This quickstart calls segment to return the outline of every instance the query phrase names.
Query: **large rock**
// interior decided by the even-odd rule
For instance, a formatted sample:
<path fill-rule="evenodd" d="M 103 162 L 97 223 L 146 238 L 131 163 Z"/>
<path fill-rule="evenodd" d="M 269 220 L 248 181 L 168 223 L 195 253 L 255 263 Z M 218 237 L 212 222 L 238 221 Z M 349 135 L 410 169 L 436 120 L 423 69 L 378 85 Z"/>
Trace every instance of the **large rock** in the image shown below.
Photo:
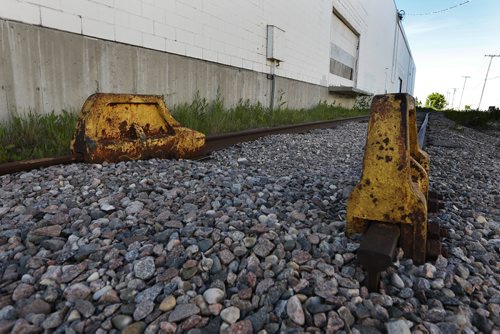
<path fill-rule="evenodd" d="M 32 325 L 27 321 L 24 319 L 18 319 L 15 323 L 12 329 L 11 334 L 37 334 L 42 332 L 42 330 L 39 326 Z"/>
<path fill-rule="evenodd" d="M 263 258 L 269 255 L 274 248 L 275 246 L 272 242 L 265 238 L 261 237 L 252 249 L 255 254 Z"/>
<path fill-rule="evenodd" d="M 224 298 L 225 293 L 221 289 L 215 288 L 211 288 L 206 290 L 203 294 L 203 296 L 205 300 L 208 304 L 213 304 L 220 303 Z"/>
<path fill-rule="evenodd" d="M 253 329 L 252 324 L 250 320 L 244 320 L 235 323 L 221 331 L 222 334 L 251 334 L 253 333 Z"/>
<path fill-rule="evenodd" d="M 144 301 L 137 305 L 135 310 L 133 314 L 134 320 L 138 321 L 143 319 L 145 318 L 154 310 L 155 304 L 153 301 L 149 300 L 144 300 Z"/>
<path fill-rule="evenodd" d="M 64 320 L 65 312 L 61 311 L 57 311 L 49 315 L 42 323 L 42 327 L 46 330 L 54 329 L 58 327 L 62 324 Z"/>
<path fill-rule="evenodd" d="M 299 298 L 295 295 L 288 299 L 286 311 L 287 311 L 287 314 L 292 321 L 299 325 L 304 325 L 305 321 L 305 317 L 303 309 Z"/>
<path fill-rule="evenodd" d="M 112 318 L 112 322 L 113 326 L 119 330 L 123 330 L 125 328 L 130 324 L 133 322 L 133 318 L 127 315 L 119 314 L 121 315 L 117 315 Z"/>
<path fill-rule="evenodd" d="M 35 300 L 27 304 L 21 308 L 18 312 L 19 316 L 24 318 L 25 317 L 29 314 L 48 314 L 50 313 L 52 308 L 51 305 L 44 301 L 40 299 L 35 299 Z"/>
<path fill-rule="evenodd" d="M 175 309 L 171 312 L 169 317 L 168 320 L 170 322 L 178 322 L 182 320 L 186 319 L 193 315 L 199 314 L 200 310 L 196 305 L 188 303 L 189 304 L 178 304 Z"/>
<path fill-rule="evenodd" d="M 91 292 L 90 288 L 86 285 L 83 283 L 77 283 L 67 287 L 64 291 L 64 297 L 69 301 L 73 302 L 77 300 L 84 299 L 85 299 L 90 296 Z"/>
<path fill-rule="evenodd" d="M 15 301 L 19 301 L 19 300 L 27 298 L 33 294 L 35 290 L 33 286 L 29 284 L 20 283 L 13 292 L 12 296 L 12 300 Z"/>
<path fill-rule="evenodd" d="M 165 297 L 161 303 L 159 307 L 159 310 L 163 312 L 167 312 L 173 309 L 176 305 L 176 299 L 174 296 L 170 295 L 166 297 Z"/>
<path fill-rule="evenodd" d="M 90 302 L 86 300 L 77 300 L 75 303 L 75 307 L 80 313 L 83 317 L 88 318 L 95 312 L 95 308 L 93 304 Z"/>
<path fill-rule="evenodd" d="M 232 324 L 236 322 L 240 317 L 240 311 L 237 307 L 231 306 L 227 308 L 222 310 L 220 313 L 221 318 L 226 322 L 230 324 Z"/>
<path fill-rule="evenodd" d="M 135 262 L 133 268 L 135 276 L 140 279 L 146 280 L 150 278 L 154 275 L 156 269 L 154 259 L 154 258 L 149 256 Z"/>
<path fill-rule="evenodd" d="M 411 332 L 409 327 L 406 321 L 404 320 L 398 320 L 396 321 L 392 321 L 385 324 L 387 330 L 387 334 L 410 334 Z"/>

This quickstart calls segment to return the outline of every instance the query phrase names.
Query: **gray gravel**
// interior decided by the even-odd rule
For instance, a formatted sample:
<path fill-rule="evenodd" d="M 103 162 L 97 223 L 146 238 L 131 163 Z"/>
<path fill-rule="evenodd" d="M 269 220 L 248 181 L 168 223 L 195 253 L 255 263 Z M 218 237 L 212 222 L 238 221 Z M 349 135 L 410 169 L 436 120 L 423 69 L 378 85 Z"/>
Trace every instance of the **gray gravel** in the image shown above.
<path fill-rule="evenodd" d="M 360 239 L 345 237 L 345 201 L 360 175 L 367 123 L 347 123 L 334 130 L 318 130 L 308 134 L 272 136 L 216 153 L 212 159 L 204 162 L 155 160 L 114 164 L 57 166 L 0 178 L 0 332 L 26 333 L 48 331 L 59 333 L 158 333 L 253 333 L 302 332 L 351 333 L 488 333 L 500 330 L 500 268 L 498 261 L 500 246 L 500 177 L 499 138 L 456 126 L 446 119 L 433 115 L 430 134 L 436 144 L 428 148 L 431 158 L 431 188 L 445 196 L 445 209 L 429 217 L 450 228 L 450 237 L 444 241 L 451 255 L 417 267 L 410 260 L 402 259 L 382 274 L 382 290 L 372 294 L 359 284 L 366 277 L 355 258 Z"/>

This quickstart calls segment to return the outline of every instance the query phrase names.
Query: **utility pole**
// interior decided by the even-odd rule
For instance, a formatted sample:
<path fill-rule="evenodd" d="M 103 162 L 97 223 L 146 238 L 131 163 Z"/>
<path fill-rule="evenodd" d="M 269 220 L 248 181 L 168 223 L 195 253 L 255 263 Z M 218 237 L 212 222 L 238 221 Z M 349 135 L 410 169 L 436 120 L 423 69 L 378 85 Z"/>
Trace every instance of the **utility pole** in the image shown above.
<path fill-rule="evenodd" d="M 462 91 L 460 100 L 458 110 L 461 110 L 462 100 L 464 93 L 467 79 L 471 77 L 469 76 L 462 76 L 464 79 L 464 83 Z"/>
<path fill-rule="evenodd" d="M 453 109 L 454 105 L 454 101 L 456 90 L 459 88 L 452 88 L 453 92 L 452 102 L 451 109 Z"/>
<path fill-rule="evenodd" d="M 500 57 L 500 55 L 485 55 L 485 57 L 490 57 L 490 60 L 489 65 L 487 70 L 485 79 L 484 84 L 483 86 L 481 95 L 477 109 L 479 111 L 483 96 L 485 88 L 487 82 L 490 69 L 493 58 L 498 57 Z"/>

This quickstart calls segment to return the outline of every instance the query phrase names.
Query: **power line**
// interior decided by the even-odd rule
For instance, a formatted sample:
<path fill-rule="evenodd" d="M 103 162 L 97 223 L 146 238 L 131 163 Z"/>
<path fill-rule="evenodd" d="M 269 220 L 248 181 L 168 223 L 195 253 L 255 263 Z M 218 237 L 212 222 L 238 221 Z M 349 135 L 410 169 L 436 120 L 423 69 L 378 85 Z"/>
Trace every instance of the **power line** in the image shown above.
<path fill-rule="evenodd" d="M 421 16 L 432 15 L 442 13 L 456 8 L 467 4 L 473 1 L 471 0 L 467 0 L 452 6 L 439 10 L 429 12 L 421 13 L 405 13 L 406 15 L 413 16 Z"/>

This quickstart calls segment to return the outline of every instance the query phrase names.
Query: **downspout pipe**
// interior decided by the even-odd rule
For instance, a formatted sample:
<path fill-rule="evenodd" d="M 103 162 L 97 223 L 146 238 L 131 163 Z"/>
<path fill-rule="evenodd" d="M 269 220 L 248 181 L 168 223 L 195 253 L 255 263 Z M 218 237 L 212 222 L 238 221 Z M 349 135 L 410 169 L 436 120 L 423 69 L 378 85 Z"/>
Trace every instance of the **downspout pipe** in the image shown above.
<path fill-rule="evenodd" d="M 275 61 L 272 61 L 270 69 L 270 74 L 268 74 L 268 79 L 272 80 L 271 81 L 271 86 L 270 99 L 269 108 L 271 111 L 274 110 L 275 91 L 276 89 L 276 80 L 275 71 L 276 65 Z"/>

